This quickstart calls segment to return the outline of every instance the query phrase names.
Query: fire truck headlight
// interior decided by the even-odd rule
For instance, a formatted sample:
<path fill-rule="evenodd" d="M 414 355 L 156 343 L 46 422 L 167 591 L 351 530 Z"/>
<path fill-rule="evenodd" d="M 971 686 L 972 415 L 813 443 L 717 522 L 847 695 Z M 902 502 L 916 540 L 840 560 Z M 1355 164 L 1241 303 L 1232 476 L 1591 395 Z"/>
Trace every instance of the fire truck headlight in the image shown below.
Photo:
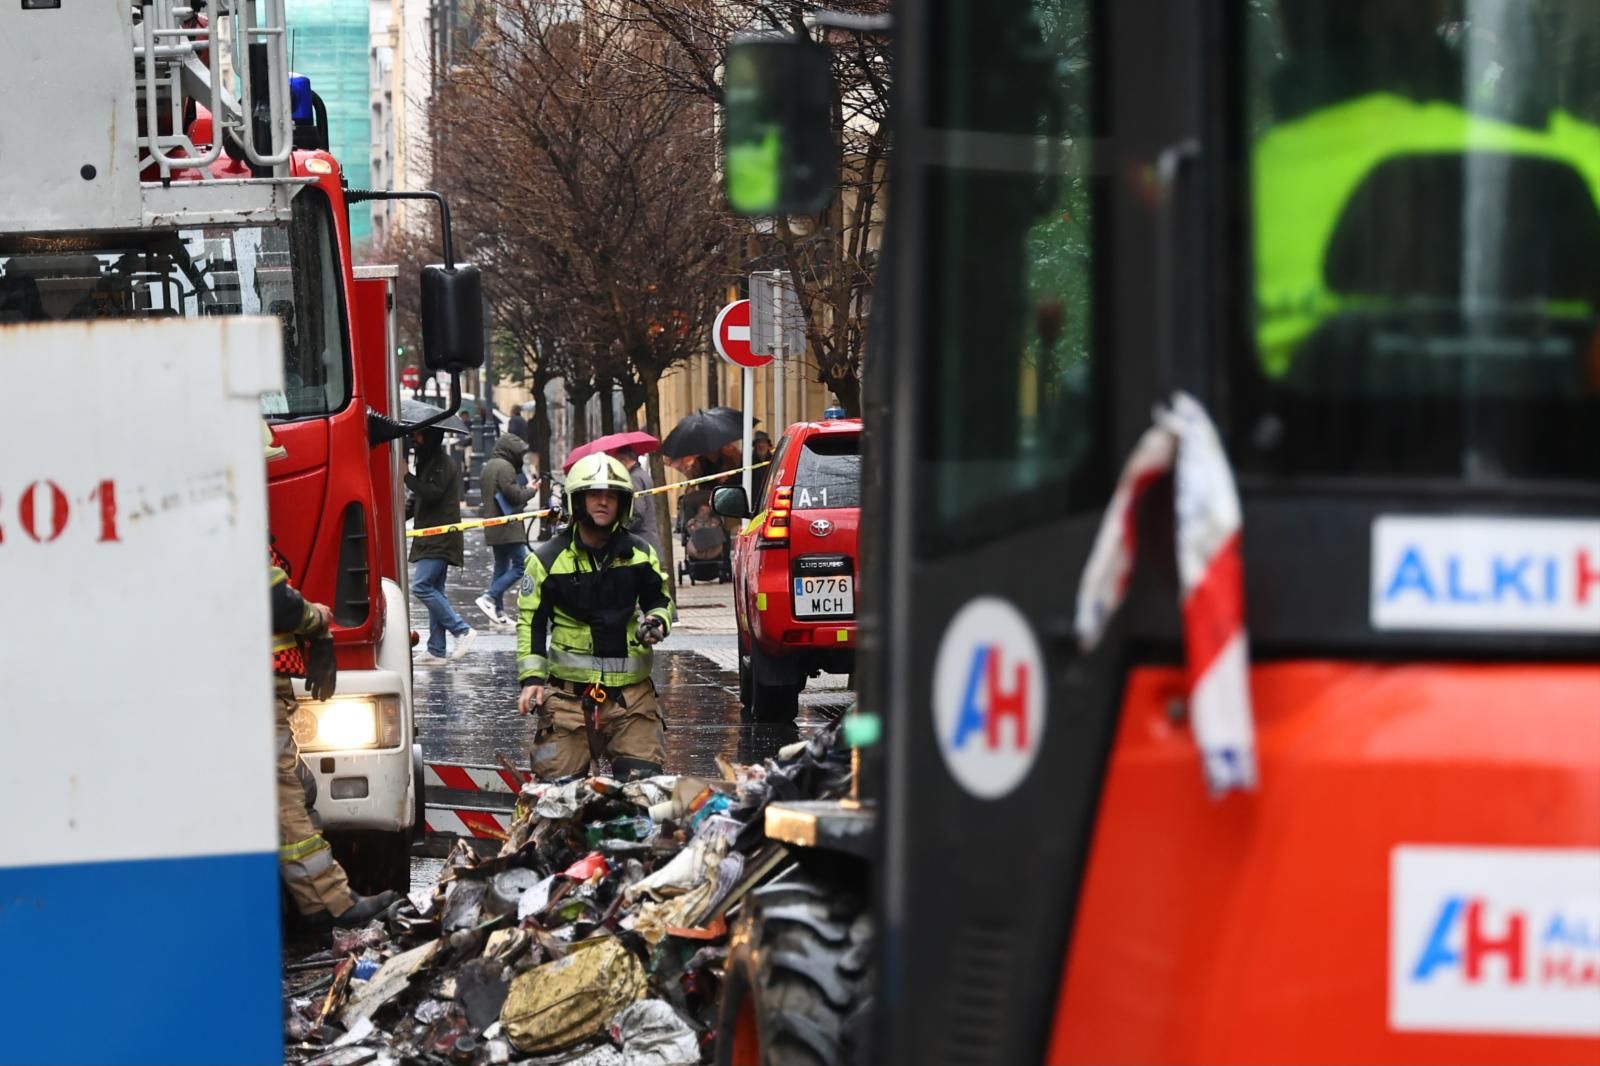
<path fill-rule="evenodd" d="M 377 747 L 378 736 L 374 701 L 370 699 L 332 700 L 319 707 L 316 747 L 321 750 Z"/>
<path fill-rule="evenodd" d="M 300 750 L 304 753 L 398 747 L 402 742 L 403 734 L 400 697 L 360 695 L 347 697 L 341 696 L 325 702 L 302 700 L 291 722 Z"/>

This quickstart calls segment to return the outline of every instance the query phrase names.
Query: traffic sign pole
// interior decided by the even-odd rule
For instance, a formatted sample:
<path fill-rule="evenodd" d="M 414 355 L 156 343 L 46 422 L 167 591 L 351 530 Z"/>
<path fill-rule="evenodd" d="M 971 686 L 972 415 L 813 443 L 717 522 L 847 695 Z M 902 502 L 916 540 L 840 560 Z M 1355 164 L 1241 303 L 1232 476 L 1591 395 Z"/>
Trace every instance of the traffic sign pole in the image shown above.
<path fill-rule="evenodd" d="M 774 320 L 778 325 L 775 358 L 773 365 L 774 429 L 781 435 L 786 428 L 786 379 L 784 363 L 788 352 L 784 342 L 786 338 L 786 327 L 784 289 L 780 286 L 773 286 Z"/>
<path fill-rule="evenodd" d="M 754 390 L 753 369 L 771 363 L 771 355 L 759 355 L 753 352 L 751 341 L 751 306 L 748 298 L 728 304 L 718 313 L 713 326 L 713 345 L 718 354 L 727 361 L 742 368 L 741 404 L 743 408 L 743 485 L 748 500 L 752 490 L 751 455 L 752 451 Z"/>
<path fill-rule="evenodd" d="M 743 486 L 746 497 L 753 511 L 756 502 L 750 499 L 752 488 L 752 474 L 751 465 L 753 441 L 753 370 L 747 366 L 743 371 L 743 380 L 742 384 L 743 396 Z"/>

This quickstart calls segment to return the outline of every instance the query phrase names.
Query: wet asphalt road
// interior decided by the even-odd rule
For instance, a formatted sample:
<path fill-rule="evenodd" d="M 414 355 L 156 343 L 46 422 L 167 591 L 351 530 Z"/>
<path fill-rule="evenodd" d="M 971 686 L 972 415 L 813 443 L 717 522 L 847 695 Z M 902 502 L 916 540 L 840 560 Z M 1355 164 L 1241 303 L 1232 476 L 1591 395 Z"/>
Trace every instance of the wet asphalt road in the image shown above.
<path fill-rule="evenodd" d="M 842 713 L 851 699 L 842 677 L 815 678 L 802 698 L 801 715 L 792 726 L 742 724 L 737 692 L 736 643 L 729 585 L 700 585 L 679 590 L 679 626 L 656 650 L 654 676 L 667 721 L 667 772 L 715 775 L 717 755 L 735 762 L 756 762 Z M 447 594 L 453 606 L 479 634 L 468 655 L 445 666 L 417 667 L 414 672 L 418 728 L 426 761 L 492 765 L 498 753 L 525 769 L 531 740 L 531 720 L 516 714 L 515 632 L 496 630 L 472 601 L 488 584 L 493 559 L 480 534 L 467 533 L 466 567 L 449 571 Z M 425 645 L 428 623 L 427 610 L 413 600 L 410 619 Z M 515 586 L 506 596 L 506 608 L 515 610 Z"/>

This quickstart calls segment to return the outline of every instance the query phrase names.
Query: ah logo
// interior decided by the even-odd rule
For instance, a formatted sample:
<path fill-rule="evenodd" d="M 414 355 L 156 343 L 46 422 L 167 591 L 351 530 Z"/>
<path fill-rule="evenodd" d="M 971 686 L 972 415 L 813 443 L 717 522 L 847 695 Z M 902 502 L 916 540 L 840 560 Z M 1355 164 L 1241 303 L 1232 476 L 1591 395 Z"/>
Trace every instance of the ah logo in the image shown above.
<path fill-rule="evenodd" d="M 937 743 L 954 778 L 969 792 L 982 798 L 997 798 L 1010 792 L 1029 774 L 1044 734 L 1047 679 L 1039 646 L 1025 617 L 1009 602 L 993 597 L 981 597 L 968 603 L 953 617 L 941 641 L 934 668 L 933 697 Z"/>
<path fill-rule="evenodd" d="M 1393 1029 L 1493 1033 L 1580 1034 L 1600 1037 L 1600 892 L 1600 851 L 1577 848 L 1536 848 L 1399 845 L 1391 852 L 1389 1021 Z"/>
<path fill-rule="evenodd" d="M 1002 727 L 1009 722 L 1013 748 L 1026 749 L 1028 745 L 1027 701 L 1030 683 L 1029 664 L 1024 661 L 1014 663 L 1014 677 L 1010 689 L 1002 687 L 1002 666 L 1006 652 L 1000 644 L 984 644 L 974 650 L 952 746 L 959 750 L 970 742 L 983 742 L 991 752 L 1001 747 Z"/>
<path fill-rule="evenodd" d="M 1487 901 L 1480 897 L 1450 896 L 1444 901 L 1412 973 L 1412 980 L 1427 981 L 1439 970 L 1460 967 L 1464 981 L 1472 983 L 1484 980 L 1487 959 L 1502 959 L 1506 980 L 1514 985 L 1525 980 L 1526 937 L 1527 915 L 1521 911 L 1509 911 L 1505 917 L 1503 927 L 1497 934 L 1488 931 L 1486 915 Z"/>

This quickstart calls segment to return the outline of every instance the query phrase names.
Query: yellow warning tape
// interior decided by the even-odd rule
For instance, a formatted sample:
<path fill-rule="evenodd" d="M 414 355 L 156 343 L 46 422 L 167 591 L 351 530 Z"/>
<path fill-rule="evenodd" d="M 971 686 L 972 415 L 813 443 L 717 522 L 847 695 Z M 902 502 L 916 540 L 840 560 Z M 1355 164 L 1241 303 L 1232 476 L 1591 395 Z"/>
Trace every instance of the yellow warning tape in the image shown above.
<path fill-rule="evenodd" d="M 527 521 L 554 513 L 552 508 L 489 518 L 469 519 L 446 525 L 407 530 L 406 538 L 422 538 L 442 535 L 450 533 Z M 661 494 L 685 489 L 698 484 L 723 479 L 731 475 L 761 468 L 770 464 L 769 460 L 763 462 L 689 480 L 673 482 L 645 490 L 635 495 L 642 496 Z"/>

